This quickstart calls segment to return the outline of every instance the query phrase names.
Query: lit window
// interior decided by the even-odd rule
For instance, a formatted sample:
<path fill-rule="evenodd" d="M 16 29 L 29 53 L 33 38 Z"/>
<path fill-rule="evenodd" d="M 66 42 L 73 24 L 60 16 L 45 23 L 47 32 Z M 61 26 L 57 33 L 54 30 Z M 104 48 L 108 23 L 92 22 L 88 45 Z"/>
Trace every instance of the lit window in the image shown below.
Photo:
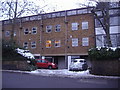
<path fill-rule="evenodd" d="M 82 22 L 82 27 L 83 31 L 84 29 L 88 29 L 88 22 Z"/>
<path fill-rule="evenodd" d="M 5 34 L 6 37 L 9 37 L 10 35 L 10 31 L 6 31 Z"/>
<path fill-rule="evenodd" d="M 59 41 L 61 40 L 55 40 L 55 47 L 60 47 L 61 42 Z"/>
<path fill-rule="evenodd" d="M 23 44 L 23 48 L 28 49 L 28 42 L 24 42 Z"/>
<path fill-rule="evenodd" d="M 86 38 L 82 38 L 82 46 L 89 46 L 89 38 L 87 36 Z"/>
<path fill-rule="evenodd" d="M 47 26 L 46 27 L 46 32 L 48 33 L 52 32 L 52 27 L 53 26 L 49 25 Z"/>
<path fill-rule="evenodd" d="M 29 33 L 29 32 L 28 28 L 24 30 L 24 35 L 30 34 Z"/>
<path fill-rule="evenodd" d="M 31 48 L 36 48 L 36 42 L 34 41 L 35 42 L 31 42 Z"/>
<path fill-rule="evenodd" d="M 72 30 L 78 30 L 78 23 L 72 23 Z"/>
<path fill-rule="evenodd" d="M 61 25 L 56 25 L 55 30 L 56 32 L 60 32 L 60 29 Z"/>
<path fill-rule="evenodd" d="M 33 27 L 32 30 L 32 34 L 37 34 L 37 27 Z"/>
<path fill-rule="evenodd" d="M 47 40 L 46 43 L 46 48 L 51 48 L 51 40 Z"/>
<path fill-rule="evenodd" d="M 78 46 L 78 38 L 72 38 L 72 46 L 74 47 Z"/>

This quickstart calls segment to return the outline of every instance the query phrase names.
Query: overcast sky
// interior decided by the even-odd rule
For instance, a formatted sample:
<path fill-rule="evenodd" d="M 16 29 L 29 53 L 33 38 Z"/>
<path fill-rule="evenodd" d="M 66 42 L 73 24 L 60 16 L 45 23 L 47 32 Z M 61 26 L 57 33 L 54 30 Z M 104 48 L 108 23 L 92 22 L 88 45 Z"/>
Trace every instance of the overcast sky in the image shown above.
<path fill-rule="evenodd" d="M 32 1 L 38 5 L 42 7 L 46 5 L 48 5 L 44 8 L 43 8 L 46 13 L 57 11 L 68 10 L 73 9 L 80 8 L 80 7 L 79 3 L 83 4 L 87 3 L 86 4 L 88 3 L 86 2 L 90 0 L 29 0 L 27 1 Z M 3 1 L 17 1 L 15 0 L 0 0 Z M 0 21 L 1 20 L 4 18 L 0 17 Z M 93 3 L 91 4 L 95 5 L 95 3 Z M 17 0 L 20 1 L 24 1 L 22 0 Z M 102 1 L 107 1 L 105 0 L 104 0 Z M 120 1 L 118 0 L 117 0 L 115 1 Z"/>
<path fill-rule="evenodd" d="M 49 8 L 50 6 L 50 9 L 46 11 L 49 12 L 50 12 L 54 10 L 55 8 L 55 11 L 59 11 L 73 9 L 79 8 L 81 7 L 77 4 L 82 3 L 83 4 L 87 1 L 89 0 L 43 0 L 42 3 L 43 4 L 47 4 L 48 6 Z M 35 0 L 37 1 L 39 0 Z"/>

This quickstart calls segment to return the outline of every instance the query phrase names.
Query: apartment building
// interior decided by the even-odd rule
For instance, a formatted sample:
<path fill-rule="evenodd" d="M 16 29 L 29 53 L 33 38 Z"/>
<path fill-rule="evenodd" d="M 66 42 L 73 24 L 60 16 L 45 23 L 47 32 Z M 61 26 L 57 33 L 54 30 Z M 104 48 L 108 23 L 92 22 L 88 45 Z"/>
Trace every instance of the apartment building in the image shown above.
<path fill-rule="evenodd" d="M 64 11 L 55 12 L 51 13 L 42 14 L 31 16 L 19 18 L 16 21 L 14 32 L 14 39 L 17 44 L 26 49 L 28 49 L 33 53 L 36 58 L 46 58 L 49 60 L 58 64 L 58 68 L 68 68 L 69 64 L 73 58 L 84 58 L 88 56 L 88 49 L 94 47 L 95 47 L 95 42 L 94 17 L 92 13 L 91 15 L 91 9 L 93 8 L 79 8 L 81 9 L 76 9 Z M 12 27 L 10 20 L 4 20 L 3 23 L 3 37 L 5 40 L 9 40 L 10 38 Z"/>

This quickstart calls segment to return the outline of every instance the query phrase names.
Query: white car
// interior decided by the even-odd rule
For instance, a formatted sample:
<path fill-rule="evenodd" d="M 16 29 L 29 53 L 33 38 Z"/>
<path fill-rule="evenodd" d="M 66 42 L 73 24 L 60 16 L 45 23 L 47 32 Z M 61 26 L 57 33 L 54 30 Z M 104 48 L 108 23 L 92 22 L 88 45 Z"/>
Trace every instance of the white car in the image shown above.
<path fill-rule="evenodd" d="M 76 71 L 87 70 L 88 68 L 88 67 L 87 63 L 85 59 L 76 59 L 72 60 L 72 61 L 69 66 L 69 70 L 72 71 Z"/>
<path fill-rule="evenodd" d="M 33 54 L 32 53 L 31 54 L 29 50 L 25 50 L 17 48 L 16 50 L 17 52 L 18 53 L 25 57 L 27 57 L 29 59 L 35 59 Z"/>

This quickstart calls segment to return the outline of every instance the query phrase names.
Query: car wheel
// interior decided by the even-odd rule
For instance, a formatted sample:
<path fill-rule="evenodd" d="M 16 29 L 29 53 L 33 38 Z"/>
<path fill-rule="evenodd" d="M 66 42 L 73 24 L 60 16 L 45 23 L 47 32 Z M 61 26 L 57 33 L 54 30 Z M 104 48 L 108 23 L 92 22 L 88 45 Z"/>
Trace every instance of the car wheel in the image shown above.
<path fill-rule="evenodd" d="M 48 66 L 48 69 L 52 69 L 52 66 Z"/>
<path fill-rule="evenodd" d="M 87 70 L 88 69 L 88 65 L 86 64 L 85 63 L 82 67 L 83 70 Z"/>

